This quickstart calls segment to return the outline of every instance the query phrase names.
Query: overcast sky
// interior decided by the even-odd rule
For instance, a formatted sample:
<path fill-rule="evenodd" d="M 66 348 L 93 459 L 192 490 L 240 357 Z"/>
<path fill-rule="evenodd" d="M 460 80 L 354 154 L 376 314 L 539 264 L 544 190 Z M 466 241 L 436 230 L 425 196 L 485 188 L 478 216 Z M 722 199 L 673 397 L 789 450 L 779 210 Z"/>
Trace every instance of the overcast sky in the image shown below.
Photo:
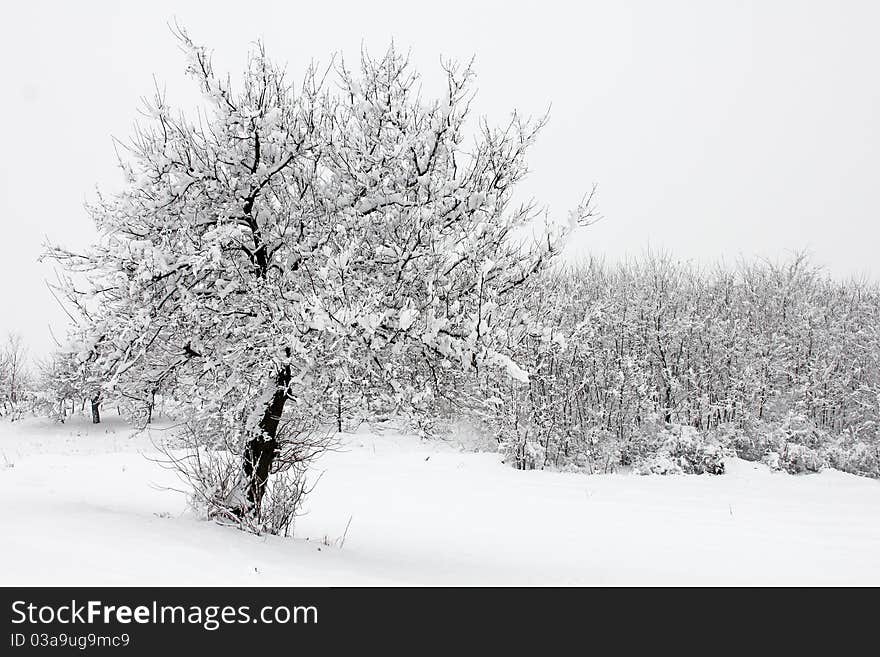
<path fill-rule="evenodd" d="M 880 274 L 878 216 L 880 172 L 880 2 L 741 1 L 585 2 L 367 2 L 35 2 L 5 4 L 0 35 L 3 95 L 0 105 L 3 151 L 0 161 L 0 207 L 4 230 L 0 239 L 0 332 L 19 330 L 37 355 L 50 349 L 49 324 L 62 338 L 65 319 L 43 284 L 53 270 L 36 262 L 44 237 L 79 248 L 95 236 L 82 205 L 97 185 L 110 190 L 120 183 L 110 136 L 128 137 L 142 96 L 151 94 L 154 75 L 167 89 L 169 101 L 193 98 L 169 24 L 175 18 L 214 52 L 216 70 L 241 70 L 251 41 L 263 37 L 272 56 L 286 63 L 294 78 L 312 57 L 325 62 L 334 51 L 356 57 L 362 43 L 378 53 L 391 41 L 412 51 L 412 58 L 426 80 L 439 80 L 440 55 L 465 59 L 475 54 L 479 93 L 475 110 L 500 123 L 513 108 L 540 115 L 552 102 L 551 120 L 534 150 L 523 192 L 534 195 L 562 217 L 595 181 L 603 221 L 579 234 L 570 246 L 570 258 L 594 252 L 613 259 L 651 247 L 663 249 L 681 258 L 706 262 L 760 256 L 775 258 L 804 247 L 835 275 Z"/>

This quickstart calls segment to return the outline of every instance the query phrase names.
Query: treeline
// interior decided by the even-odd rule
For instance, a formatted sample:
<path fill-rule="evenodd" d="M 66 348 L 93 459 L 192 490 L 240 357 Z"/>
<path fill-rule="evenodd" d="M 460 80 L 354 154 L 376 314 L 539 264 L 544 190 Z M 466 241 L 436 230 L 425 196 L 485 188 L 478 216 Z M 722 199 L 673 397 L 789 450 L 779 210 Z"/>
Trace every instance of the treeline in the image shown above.
<path fill-rule="evenodd" d="M 523 315 L 541 318 L 532 331 L 511 331 L 512 357 L 532 374 L 528 386 L 486 379 L 480 384 L 496 410 L 490 417 L 502 446 L 517 467 L 555 467 L 602 471 L 643 463 L 664 450 L 663 456 L 687 466 L 692 455 L 702 459 L 706 451 L 733 450 L 745 459 L 762 459 L 791 471 L 817 470 L 825 466 L 880 477 L 880 286 L 868 280 L 834 280 L 800 255 L 782 264 L 759 262 L 702 269 L 658 255 L 650 255 L 613 266 L 600 261 L 556 270 L 520 298 Z"/>
<path fill-rule="evenodd" d="M 10 332 L 0 344 L 0 418 L 16 421 L 27 415 L 43 415 L 63 423 L 70 416 L 86 413 L 94 423 L 100 423 L 102 406 L 112 408 L 115 414 L 121 415 L 138 424 L 150 423 L 158 404 L 165 410 L 164 389 L 148 389 L 138 396 L 117 390 L 110 398 L 101 387 L 105 378 L 96 372 L 67 344 L 44 357 L 32 359 L 21 336 Z"/>
<path fill-rule="evenodd" d="M 582 265 L 558 267 L 533 280 L 499 316 L 506 322 L 507 353 L 529 376 L 528 384 L 479 368 L 432 367 L 417 351 L 401 353 L 393 365 L 402 369 L 393 396 L 382 392 L 389 384 L 367 370 L 351 369 L 346 377 L 330 377 L 321 391 L 321 408 L 316 410 L 326 424 L 342 432 L 364 422 L 403 417 L 421 435 L 438 432 L 437 417 L 479 416 L 511 464 L 523 469 L 548 467 L 595 473 L 630 467 L 642 472 L 721 472 L 724 457 L 733 454 L 797 473 L 829 467 L 880 478 L 880 285 L 868 279 L 836 280 L 801 255 L 780 264 L 762 261 L 701 268 L 655 254 L 617 264 L 594 260 Z M 35 376 L 26 371 L 21 341 L 10 340 L 0 361 L 0 401 L 3 413 L 40 408 L 62 421 L 68 413 L 109 404 L 140 423 L 150 422 L 158 397 L 169 414 L 193 402 L 175 398 L 173 379 L 130 386 L 107 399 L 102 377 L 76 354 L 65 350 L 38 364 Z"/>

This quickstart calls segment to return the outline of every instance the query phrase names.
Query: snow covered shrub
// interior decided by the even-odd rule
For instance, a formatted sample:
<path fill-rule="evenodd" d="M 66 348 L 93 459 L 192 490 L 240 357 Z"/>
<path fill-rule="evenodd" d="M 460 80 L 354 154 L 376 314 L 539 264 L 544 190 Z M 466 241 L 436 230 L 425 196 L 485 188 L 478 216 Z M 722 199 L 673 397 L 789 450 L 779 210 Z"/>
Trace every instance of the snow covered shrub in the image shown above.
<path fill-rule="evenodd" d="M 579 445 L 579 450 L 575 456 L 575 465 L 580 469 L 591 473 L 611 473 L 616 471 L 621 461 L 621 448 L 618 438 L 612 433 L 604 429 L 595 428 L 587 431 L 585 436 Z"/>
<path fill-rule="evenodd" d="M 755 448 L 750 455 L 757 451 L 763 452 L 758 459 L 767 464 L 772 469 L 781 470 L 794 474 L 822 471 L 827 462 L 823 454 L 823 448 L 831 442 L 830 437 L 807 418 L 790 411 L 782 420 L 774 423 L 759 423 L 758 428 L 759 434 L 753 441 Z"/>
<path fill-rule="evenodd" d="M 825 466 L 825 459 L 817 450 L 795 443 L 784 443 L 780 451 L 771 451 L 761 460 L 773 470 L 779 470 L 794 474 L 813 473 L 821 471 Z"/>
<path fill-rule="evenodd" d="M 218 450 L 202 446 L 193 446 L 187 455 L 177 458 L 174 463 L 178 470 L 191 486 L 190 505 L 201 518 L 219 518 L 231 521 L 238 521 L 225 502 L 233 495 L 240 476 L 240 465 L 233 454 L 225 450 Z"/>
<path fill-rule="evenodd" d="M 520 470 L 546 469 L 567 472 L 577 472 L 589 474 L 612 473 L 619 469 L 621 458 L 620 446 L 614 437 L 600 430 L 595 430 L 586 437 L 582 436 L 546 437 L 542 439 L 523 433 L 515 437 L 503 439 L 497 443 L 497 451 L 502 454 L 503 461 Z"/>
<path fill-rule="evenodd" d="M 794 444 L 816 450 L 831 442 L 827 433 L 816 426 L 814 422 L 800 414 L 790 411 L 773 429 L 770 436 L 770 441 Z"/>
<path fill-rule="evenodd" d="M 730 440 L 730 446 L 735 452 L 737 456 L 746 461 L 760 461 L 770 452 L 766 439 L 760 439 L 752 434 L 744 432 L 737 432 Z"/>
<path fill-rule="evenodd" d="M 655 455 L 670 436 L 669 430 L 674 426 L 662 421 L 657 414 L 652 414 L 645 418 L 637 431 L 633 431 L 630 436 L 620 447 L 620 465 L 633 467 Z"/>
<path fill-rule="evenodd" d="M 258 534 L 266 533 L 287 536 L 291 534 L 295 518 L 299 515 L 304 498 L 309 489 L 303 467 L 274 474 L 267 482 L 259 514 L 254 515 L 236 514 L 230 511 L 236 504 L 240 489 L 240 480 L 243 476 L 240 455 L 227 452 L 204 450 L 196 462 L 200 469 L 191 473 L 192 494 L 190 499 L 192 508 L 203 517 L 213 519 L 225 524 L 234 524 L 245 530 Z"/>
<path fill-rule="evenodd" d="M 242 479 L 247 475 L 243 472 L 240 451 L 242 440 L 232 444 L 206 437 L 204 429 L 189 425 L 184 432 L 177 434 L 179 450 L 164 449 L 165 459 L 162 464 L 173 469 L 191 488 L 189 500 L 190 506 L 201 518 L 215 520 L 223 524 L 232 524 L 256 534 L 266 533 L 287 536 L 291 534 L 295 518 L 299 515 L 304 498 L 311 489 L 307 482 L 307 464 L 310 458 L 293 458 L 289 453 L 276 456 L 273 472 L 266 482 L 260 511 L 256 514 L 241 514 L 234 511 L 241 507 Z"/>
<path fill-rule="evenodd" d="M 780 462 L 783 469 L 792 474 L 811 473 L 821 472 L 826 466 L 826 461 L 823 455 L 815 449 L 798 444 L 787 443 L 780 456 Z"/>
<path fill-rule="evenodd" d="M 503 461 L 520 470 L 528 470 L 543 469 L 545 465 L 546 455 L 545 447 L 540 443 L 529 438 L 527 434 L 523 434 L 511 439 L 503 440 L 499 445 L 498 451 L 502 454 Z"/>
<path fill-rule="evenodd" d="M 772 451 L 768 453 L 760 460 L 765 464 L 773 471 L 779 471 L 783 469 L 782 465 L 780 461 L 780 456 L 778 452 Z"/>
<path fill-rule="evenodd" d="M 292 535 L 294 519 L 299 515 L 305 496 L 314 485 L 308 485 L 304 471 L 300 469 L 286 471 L 275 475 L 269 481 L 258 518 L 259 528 L 268 533 L 284 536 Z"/>
<path fill-rule="evenodd" d="M 746 422 L 741 425 L 730 423 L 721 424 L 709 432 L 714 438 L 731 449 L 734 454 L 743 460 L 752 461 L 760 461 L 765 457 L 769 450 L 766 434 L 768 430 L 765 425 L 761 425 L 762 429 L 758 429 L 755 422 Z"/>
<path fill-rule="evenodd" d="M 847 442 L 840 440 L 834 443 L 825 450 L 825 457 L 829 467 L 853 474 L 875 478 L 880 478 L 880 444 L 873 445 L 862 442 Z"/>
<path fill-rule="evenodd" d="M 746 460 L 763 462 L 773 470 L 780 470 L 795 474 L 820 471 L 827 465 L 826 450 L 832 442 L 831 437 L 808 418 L 800 414 L 790 411 L 776 421 L 762 421 L 754 420 L 746 423 L 738 430 L 728 427 L 718 433 L 728 436 L 730 444 L 738 456 Z"/>
<path fill-rule="evenodd" d="M 651 442 L 653 449 L 651 453 L 634 464 L 634 472 L 641 474 L 723 474 L 725 470 L 724 458 L 730 454 L 722 445 L 693 427 L 680 425 L 670 425 L 659 433 Z"/>

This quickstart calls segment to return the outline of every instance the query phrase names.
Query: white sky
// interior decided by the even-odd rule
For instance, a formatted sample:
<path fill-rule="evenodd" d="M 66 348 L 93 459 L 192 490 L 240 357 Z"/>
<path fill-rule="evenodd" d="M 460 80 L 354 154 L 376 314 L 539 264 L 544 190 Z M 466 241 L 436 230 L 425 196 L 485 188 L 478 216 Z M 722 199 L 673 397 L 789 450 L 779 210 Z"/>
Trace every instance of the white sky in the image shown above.
<path fill-rule="evenodd" d="M 2 156 L 0 160 L 0 332 L 19 330 L 37 355 L 50 349 L 49 324 L 63 337 L 64 317 L 43 284 L 53 270 L 36 262 L 45 236 L 73 247 L 82 247 L 95 233 L 81 205 L 97 184 L 110 190 L 120 182 L 110 136 L 128 137 L 142 96 L 151 94 L 154 74 L 167 88 L 170 101 L 192 99 L 179 50 L 166 24 L 175 18 L 214 52 L 217 71 L 242 69 L 250 42 L 259 37 L 295 77 L 312 57 L 325 62 L 334 50 L 355 58 L 362 42 L 373 51 L 383 51 L 390 41 L 413 50 L 413 59 L 426 80 L 439 79 L 439 56 L 476 57 L 479 93 L 475 110 L 500 123 L 512 108 L 539 115 L 552 103 L 551 119 L 531 157 L 532 174 L 523 187 L 562 216 L 595 181 L 599 185 L 598 206 L 605 219 L 578 235 L 570 248 L 573 258 L 591 252 L 613 259 L 651 247 L 700 262 L 756 255 L 778 258 L 803 247 L 836 275 L 880 274 L 878 196 L 880 177 L 880 2 L 810 1 L 714 2 L 489 2 L 445 0 L 422 5 L 414 2 L 166 2 L 30 2 L 4 4 L 0 26 Z"/>

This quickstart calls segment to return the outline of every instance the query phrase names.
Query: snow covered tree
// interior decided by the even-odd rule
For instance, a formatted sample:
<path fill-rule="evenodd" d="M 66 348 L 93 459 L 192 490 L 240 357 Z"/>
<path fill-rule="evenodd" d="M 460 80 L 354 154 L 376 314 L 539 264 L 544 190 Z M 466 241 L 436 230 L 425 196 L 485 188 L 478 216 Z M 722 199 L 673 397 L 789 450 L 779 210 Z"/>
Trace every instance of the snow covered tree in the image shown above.
<path fill-rule="evenodd" d="M 104 401 L 101 377 L 88 362 L 80 360 L 76 352 L 60 348 L 37 362 L 37 374 L 35 387 L 42 403 L 49 416 L 63 423 L 69 414 L 75 414 L 78 407 L 83 411 L 88 403 L 93 423 L 100 423 L 100 405 Z"/>
<path fill-rule="evenodd" d="M 37 361 L 37 380 L 36 384 L 42 405 L 48 416 L 63 423 L 69 414 L 75 413 L 78 403 L 84 399 L 81 383 L 81 364 L 76 361 L 74 354 L 57 351 Z"/>
<path fill-rule="evenodd" d="M 22 406 L 29 395 L 30 374 L 27 361 L 27 349 L 19 335 L 15 333 L 9 333 L 4 344 L 0 345 L 0 415 L 5 415 L 16 420 L 21 414 Z"/>
<path fill-rule="evenodd" d="M 442 391 L 444 371 L 501 372 L 524 381 L 528 376 L 506 355 L 504 339 L 514 313 L 504 299 L 548 264 L 566 234 L 591 215 L 587 203 L 573 211 L 566 222 L 552 223 L 534 202 L 515 203 L 514 188 L 526 173 L 526 154 L 544 121 L 523 120 L 516 112 L 500 129 L 479 121 L 472 143 L 466 140 L 473 79 L 471 66 L 444 65 L 446 89 L 439 100 L 421 99 L 416 71 L 393 47 L 379 59 L 363 53 L 357 73 L 342 63 L 321 71 L 313 65 L 296 86 L 258 45 L 238 86 L 215 74 L 208 52 L 180 31 L 180 41 L 188 57 L 187 71 L 202 91 L 206 106 L 193 116 L 173 111 L 160 93 L 146 107 L 147 123 L 139 128 L 120 159 L 125 178 L 123 191 L 89 206 L 101 238 L 84 254 L 52 246 L 46 253 L 68 270 L 62 286 L 65 298 L 81 311 L 80 359 L 102 373 L 106 388 L 131 393 L 170 383 L 198 420 L 236 438 L 241 450 L 240 476 L 224 502 L 240 516 L 258 514 L 269 476 L 289 462 L 309 458 L 297 442 L 336 387 L 355 379 L 375 383 L 376 393 L 398 408 L 418 409 Z M 283 420 L 296 429 L 282 432 Z"/>

